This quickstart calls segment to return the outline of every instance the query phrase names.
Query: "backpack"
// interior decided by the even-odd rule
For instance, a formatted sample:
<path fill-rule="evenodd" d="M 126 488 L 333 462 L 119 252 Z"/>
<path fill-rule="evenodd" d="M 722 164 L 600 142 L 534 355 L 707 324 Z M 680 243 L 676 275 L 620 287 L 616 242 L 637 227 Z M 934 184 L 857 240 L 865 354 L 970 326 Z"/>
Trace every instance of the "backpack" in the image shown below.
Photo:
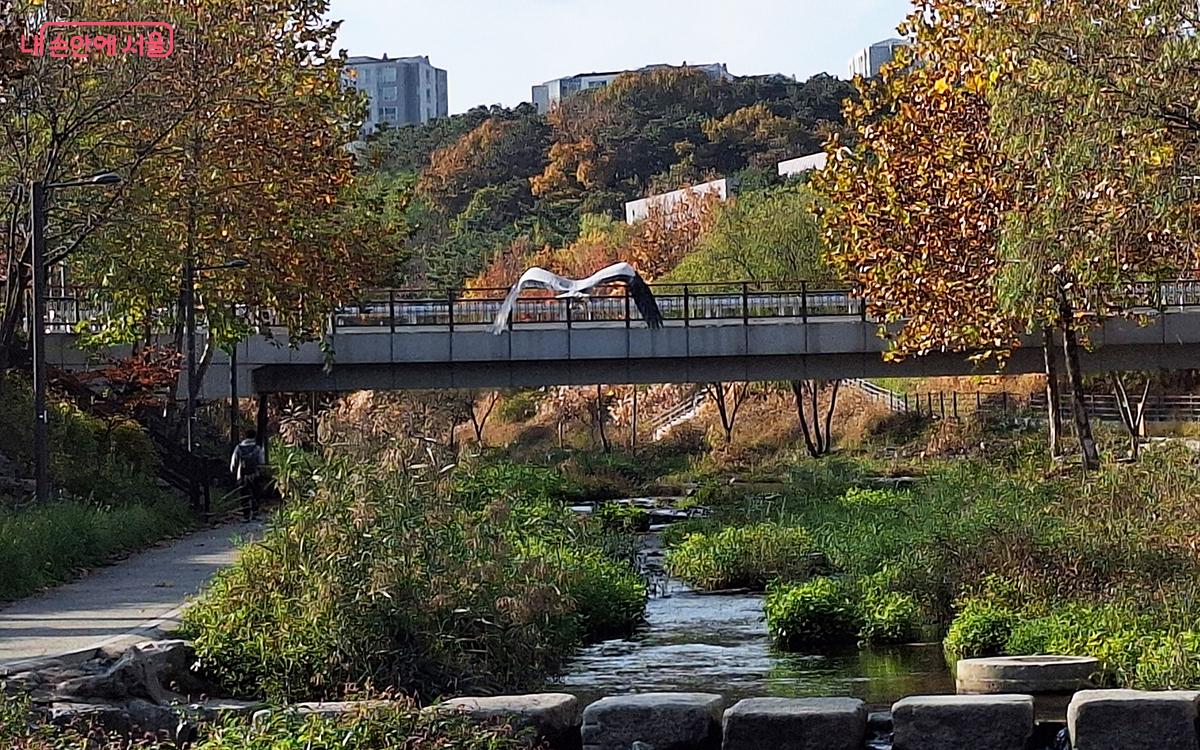
<path fill-rule="evenodd" d="M 240 444 L 237 448 L 237 454 L 241 467 L 241 472 L 243 477 L 252 477 L 258 474 L 261 467 L 259 449 L 257 445 L 248 445 Z"/>

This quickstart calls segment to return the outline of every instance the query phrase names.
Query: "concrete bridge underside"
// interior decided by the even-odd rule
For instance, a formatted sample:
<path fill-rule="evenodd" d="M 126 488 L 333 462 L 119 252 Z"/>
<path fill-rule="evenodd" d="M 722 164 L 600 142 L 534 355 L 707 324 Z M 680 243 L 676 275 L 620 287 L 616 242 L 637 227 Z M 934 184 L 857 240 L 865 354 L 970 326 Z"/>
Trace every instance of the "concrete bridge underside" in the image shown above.
<path fill-rule="evenodd" d="M 256 337 L 240 344 L 236 355 L 240 394 L 252 393 L 459 388 L 512 388 L 569 385 L 899 377 L 924 377 L 997 373 L 995 362 L 977 364 L 966 354 L 934 354 L 889 362 L 882 357 L 888 345 L 879 335 L 879 326 L 858 317 L 828 318 L 671 322 L 660 331 L 622 323 L 532 324 L 495 336 L 480 326 L 465 327 L 343 328 L 319 341 L 288 348 L 278 338 Z M 1094 327 L 1081 361 L 1087 372 L 1200 369 L 1200 311 L 1151 312 L 1141 321 L 1113 318 Z M 73 370 L 96 366 L 98 357 L 75 349 L 73 335 L 51 335 L 49 357 L 52 365 Z M 1008 359 L 1005 374 L 1041 372 L 1045 368 L 1039 340 L 1030 339 Z M 225 398 L 230 392 L 229 358 L 218 352 L 207 373 L 201 394 L 207 398 Z M 123 354 L 115 349 L 104 354 L 110 358 Z"/>

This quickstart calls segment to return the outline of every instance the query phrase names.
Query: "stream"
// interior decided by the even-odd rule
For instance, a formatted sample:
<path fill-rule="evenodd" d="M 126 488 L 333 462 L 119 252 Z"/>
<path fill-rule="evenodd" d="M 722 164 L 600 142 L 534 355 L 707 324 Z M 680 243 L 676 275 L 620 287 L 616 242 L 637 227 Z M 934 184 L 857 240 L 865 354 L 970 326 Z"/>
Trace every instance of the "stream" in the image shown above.
<path fill-rule="evenodd" d="M 647 603 L 645 623 L 631 638 L 601 642 L 585 648 L 568 664 L 564 674 L 549 684 L 548 689 L 574 694 L 587 702 L 609 695 L 638 692 L 708 692 L 720 694 L 732 701 L 749 697 L 823 697 L 848 696 L 861 699 L 873 710 L 887 710 L 896 700 L 909 695 L 954 693 L 954 685 L 939 643 L 866 650 L 852 648 L 808 654 L 784 653 L 773 649 L 766 629 L 762 594 L 744 593 L 717 595 L 698 593 L 670 578 L 656 582 L 657 593 Z M 645 537 L 642 566 L 652 575 L 661 568 L 663 558 L 655 525 Z M 640 506 L 659 507 L 670 499 L 629 501 Z"/>

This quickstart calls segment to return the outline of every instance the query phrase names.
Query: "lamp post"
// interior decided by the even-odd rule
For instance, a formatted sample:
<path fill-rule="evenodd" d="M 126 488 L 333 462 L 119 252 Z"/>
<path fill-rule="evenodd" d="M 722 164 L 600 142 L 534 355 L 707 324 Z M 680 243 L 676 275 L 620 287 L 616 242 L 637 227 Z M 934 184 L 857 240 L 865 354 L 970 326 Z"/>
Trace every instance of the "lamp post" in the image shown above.
<path fill-rule="evenodd" d="M 34 181 L 31 185 L 31 252 L 33 305 L 31 331 L 34 402 L 34 452 L 36 499 L 40 504 L 48 501 L 50 494 L 49 464 L 48 412 L 46 403 L 47 371 L 45 345 L 47 278 L 45 236 L 48 209 L 47 196 L 49 190 L 76 187 L 119 185 L 122 181 L 121 176 L 114 173 L 105 173 L 94 176 L 53 183 Z"/>

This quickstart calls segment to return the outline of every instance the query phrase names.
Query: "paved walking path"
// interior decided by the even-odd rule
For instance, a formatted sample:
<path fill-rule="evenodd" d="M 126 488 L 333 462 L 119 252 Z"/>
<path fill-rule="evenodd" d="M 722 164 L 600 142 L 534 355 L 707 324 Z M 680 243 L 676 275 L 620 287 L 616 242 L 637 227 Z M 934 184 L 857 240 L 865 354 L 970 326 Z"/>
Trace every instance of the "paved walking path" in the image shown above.
<path fill-rule="evenodd" d="M 19 669 L 22 663 L 116 644 L 154 638 L 176 627 L 187 602 L 218 570 L 235 562 L 239 542 L 259 537 L 264 526 L 258 521 L 203 530 L 159 548 L 146 551 L 110 567 L 99 569 L 78 580 L 0 608 L 0 674 Z"/>

